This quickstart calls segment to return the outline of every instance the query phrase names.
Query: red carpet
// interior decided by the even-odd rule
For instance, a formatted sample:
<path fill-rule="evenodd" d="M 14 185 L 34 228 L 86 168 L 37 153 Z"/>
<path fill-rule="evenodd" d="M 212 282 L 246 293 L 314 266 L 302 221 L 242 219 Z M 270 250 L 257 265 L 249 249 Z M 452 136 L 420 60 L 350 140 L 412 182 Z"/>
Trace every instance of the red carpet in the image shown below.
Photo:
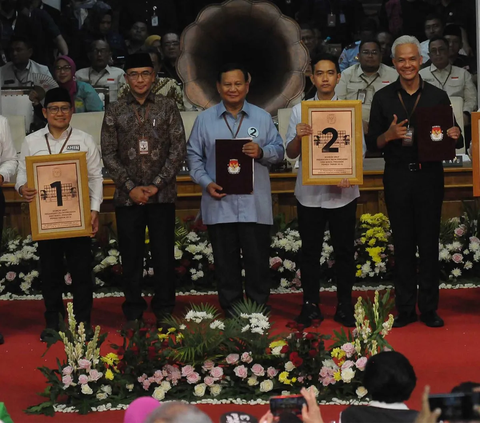
<path fill-rule="evenodd" d="M 462 289 L 458 290 L 442 290 L 439 314 L 445 319 L 446 327 L 433 330 L 418 322 L 405 328 L 393 330 L 388 339 L 394 348 L 407 356 L 414 366 L 418 379 L 417 387 L 407 405 L 418 409 L 424 384 L 430 384 L 433 392 L 446 392 L 462 381 L 480 381 L 480 366 L 478 358 L 480 347 L 480 289 Z M 36 368 L 43 365 L 54 366 L 56 356 L 63 357 L 63 350 L 59 345 L 52 348 L 45 357 L 41 358 L 45 348 L 38 338 L 43 326 L 43 301 L 1 301 L 0 306 L 0 325 L 7 342 L 0 347 L 0 401 L 4 402 L 15 423 L 65 422 L 106 423 L 122 423 L 123 412 L 92 413 L 86 416 L 58 413 L 53 418 L 26 415 L 22 411 L 28 406 L 42 401 L 36 393 L 45 390 L 44 378 Z M 121 308 L 122 298 L 96 299 L 94 303 L 93 323 L 101 325 L 103 332 L 110 331 L 108 340 L 112 342 L 118 340 L 116 332 L 123 322 Z M 300 310 L 301 294 L 286 294 L 271 296 L 273 319 L 276 331 L 283 331 L 286 321 L 291 320 Z M 206 405 L 200 407 L 209 414 L 214 422 L 219 422 L 219 416 L 228 410 L 243 410 L 260 418 L 268 406 L 240 406 L 234 405 L 212 406 Z M 318 329 L 328 334 L 339 326 L 332 320 L 335 304 L 335 293 L 323 293 L 322 298 L 322 310 L 327 318 Z M 207 302 L 216 303 L 216 296 L 180 296 L 178 300 L 177 312 L 181 310 L 191 302 Z M 325 406 L 321 409 L 326 423 L 337 420 L 342 406 Z M 101 353 L 108 352 L 106 343 Z M 153 320 L 153 315 L 149 314 L 145 317 Z"/>

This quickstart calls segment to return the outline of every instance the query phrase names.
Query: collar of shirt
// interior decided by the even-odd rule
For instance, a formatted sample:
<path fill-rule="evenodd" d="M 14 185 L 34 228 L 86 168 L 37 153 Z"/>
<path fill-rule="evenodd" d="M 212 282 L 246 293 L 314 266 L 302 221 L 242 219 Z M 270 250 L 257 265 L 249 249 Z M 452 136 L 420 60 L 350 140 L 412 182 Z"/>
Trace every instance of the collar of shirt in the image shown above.
<path fill-rule="evenodd" d="M 219 118 L 225 113 L 229 113 L 226 109 L 224 104 L 223 101 L 219 103 L 218 107 L 217 114 Z M 245 100 L 243 105 L 242 108 L 239 113 L 242 112 L 248 116 L 251 112 L 250 113 L 251 108 L 249 103 Z"/>
<path fill-rule="evenodd" d="M 310 100 L 314 101 L 320 101 L 318 97 L 318 92 L 317 92 L 314 97 L 314 98 Z M 337 95 L 335 93 L 334 95 L 330 101 L 337 101 L 338 99 Z"/>
<path fill-rule="evenodd" d="M 89 68 L 89 72 L 93 75 L 101 75 L 105 70 L 107 74 L 109 74 L 111 73 L 111 69 L 109 65 L 107 64 L 105 68 L 104 68 L 99 72 L 98 72 L 92 67 Z"/>
<path fill-rule="evenodd" d="M 405 90 L 401 84 L 400 80 L 400 76 L 399 76 L 396 81 L 391 84 L 394 88 L 395 91 L 403 91 L 407 94 L 408 94 Z M 420 92 L 422 91 L 424 82 L 423 81 L 422 77 L 418 74 L 420 81 L 419 89 L 413 94 L 411 95 L 416 95 Z"/>
<path fill-rule="evenodd" d="M 386 409 L 399 410 L 407 410 L 409 409 L 406 404 L 402 403 L 388 403 L 377 401 L 370 401 L 369 406 Z"/>
<path fill-rule="evenodd" d="M 380 78 L 382 76 L 381 71 L 381 64 L 378 70 L 374 73 L 370 75 L 366 75 L 363 70 L 360 64 L 357 64 L 353 66 L 355 66 L 357 67 L 354 71 L 355 76 L 359 78 L 362 76 L 365 78 L 372 78 L 377 76 L 377 74 Z"/>
<path fill-rule="evenodd" d="M 65 140 L 72 129 L 71 125 L 70 124 L 58 139 L 54 138 L 52 134 L 50 132 L 47 124 L 43 130 L 43 134 L 41 135 L 47 134 L 49 141 L 62 142 Z"/>
<path fill-rule="evenodd" d="M 131 104 L 133 103 L 140 104 L 134 96 L 130 90 L 126 98 L 127 103 Z M 153 90 L 150 90 L 150 92 L 147 97 L 146 96 L 145 102 L 148 102 L 155 103 L 155 95 L 153 92 Z"/>
<path fill-rule="evenodd" d="M 445 71 L 448 73 L 449 72 L 450 72 L 452 65 L 449 63 L 445 68 L 441 69 L 438 68 L 433 64 L 430 65 L 430 70 L 433 74 L 433 72 L 438 71 L 438 73 Z"/>
<path fill-rule="evenodd" d="M 26 69 L 21 70 L 17 69 L 13 63 L 12 64 L 13 67 L 16 72 L 23 72 L 28 71 L 26 72 L 30 71 L 31 66 L 32 62 L 33 61 L 29 60 L 26 67 L 24 68 Z"/>

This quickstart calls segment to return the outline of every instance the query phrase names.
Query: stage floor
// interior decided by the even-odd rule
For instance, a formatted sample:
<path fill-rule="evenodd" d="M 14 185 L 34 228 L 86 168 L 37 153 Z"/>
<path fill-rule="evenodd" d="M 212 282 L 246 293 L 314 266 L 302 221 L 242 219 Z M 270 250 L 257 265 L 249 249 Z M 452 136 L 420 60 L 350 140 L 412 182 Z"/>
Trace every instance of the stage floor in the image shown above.
<path fill-rule="evenodd" d="M 418 378 L 417 387 L 408 403 L 409 407 L 418 409 L 424 385 L 430 384 L 434 393 L 447 392 L 458 383 L 465 381 L 480 381 L 480 366 L 477 361 L 480 348 L 480 289 L 459 289 L 455 290 L 441 290 L 439 314 L 444 318 L 446 324 L 444 328 L 432 329 L 419 322 L 404 328 L 393 330 L 388 339 L 394 349 L 406 355 L 413 364 Z M 124 411 L 93 413 L 85 416 L 57 413 L 53 418 L 25 415 L 22 410 L 40 402 L 42 398 L 35 394 L 45 389 L 45 379 L 36 368 L 42 366 L 54 367 L 57 356 L 63 359 L 63 351 L 60 345 L 55 346 L 42 358 L 46 346 L 39 341 L 39 335 L 43 327 L 43 301 L 1 301 L 0 306 L 0 328 L 7 341 L 0 348 L 0 402 L 4 402 L 15 423 L 42 423 L 48 421 L 54 423 L 81 422 L 122 423 Z M 117 332 L 124 321 L 121 311 L 122 298 L 104 298 L 94 300 L 93 323 L 102 327 L 102 332 L 109 331 L 109 336 L 101 351 L 106 354 L 108 343 L 120 340 Z M 271 297 L 274 328 L 276 332 L 289 331 L 284 325 L 299 312 L 302 299 L 300 294 L 278 294 Z M 209 414 L 214 422 L 218 422 L 220 415 L 229 410 L 242 410 L 260 418 L 268 406 L 250 406 L 224 405 L 220 406 L 202 405 L 202 409 Z M 329 334 L 340 326 L 332 320 L 336 304 L 335 293 L 322 293 L 322 309 L 326 319 L 319 328 L 314 330 Z M 191 303 L 209 302 L 217 305 L 216 296 L 203 296 L 179 296 L 176 312 L 180 312 Z M 325 423 L 337 421 L 339 413 L 344 407 L 336 406 L 323 406 L 322 411 Z M 147 313 L 145 318 L 153 320 L 153 314 Z M 355 292 L 355 297 L 367 294 Z"/>

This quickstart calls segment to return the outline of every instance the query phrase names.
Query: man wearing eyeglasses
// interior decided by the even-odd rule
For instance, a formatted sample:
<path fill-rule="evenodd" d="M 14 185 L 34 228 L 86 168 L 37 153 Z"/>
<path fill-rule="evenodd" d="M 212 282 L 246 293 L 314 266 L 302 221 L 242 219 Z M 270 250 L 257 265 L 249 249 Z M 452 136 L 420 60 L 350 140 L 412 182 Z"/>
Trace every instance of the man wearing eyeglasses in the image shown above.
<path fill-rule="evenodd" d="M 161 328 L 163 319 L 171 314 L 175 305 L 174 236 L 176 188 L 176 177 L 186 156 L 186 142 L 182 120 L 174 100 L 160 95 L 156 96 L 151 90 L 156 77 L 149 53 L 138 53 L 127 57 L 125 68 L 126 72 L 125 79 L 130 88 L 129 93 L 107 107 L 102 128 L 101 143 L 104 163 L 116 187 L 114 198 L 119 244 L 122 258 L 125 300 L 123 310 L 127 322 L 124 329 L 133 328 L 140 322 L 147 305 L 142 296 L 141 286 L 145 248 L 145 231 L 148 226 L 154 274 L 154 295 L 151 306 L 157 318 L 157 325 Z"/>
<path fill-rule="evenodd" d="M 358 59 L 359 63 L 348 68 L 343 71 L 339 83 L 335 88 L 335 92 L 339 100 L 362 100 L 362 115 L 364 134 L 368 133 L 368 125 L 370 113 L 370 109 L 374 94 L 384 87 L 395 81 L 398 77 L 396 70 L 381 63 L 382 57 L 380 43 L 376 40 L 365 40 L 360 43 Z"/>
<path fill-rule="evenodd" d="M 72 152 L 86 152 L 92 228 L 92 237 L 98 230 L 98 215 L 103 198 L 103 182 L 100 152 L 91 135 L 70 126 L 73 110 L 70 94 L 66 89 L 58 87 L 48 91 L 45 98 L 43 113 L 48 123 L 46 127 L 27 136 L 22 145 L 15 188 L 27 202 L 33 202 L 38 191 L 27 185 L 25 157 L 54 154 L 64 154 Z M 84 321 L 87 339 L 93 336 L 90 320 L 93 301 L 92 257 L 90 237 L 79 237 L 38 241 L 38 251 L 41 265 L 42 293 L 45 304 L 46 329 L 59 330 L 59 315 L 66 316 L 62 298 L 65 276 L 63 263 L 65 255 L 68 270 L 72 278 L 72 288 L 74 311 L 78 323 Z M 43 330 L 40 337 L 42 343 L 52 340 L 50 332 Z"/>

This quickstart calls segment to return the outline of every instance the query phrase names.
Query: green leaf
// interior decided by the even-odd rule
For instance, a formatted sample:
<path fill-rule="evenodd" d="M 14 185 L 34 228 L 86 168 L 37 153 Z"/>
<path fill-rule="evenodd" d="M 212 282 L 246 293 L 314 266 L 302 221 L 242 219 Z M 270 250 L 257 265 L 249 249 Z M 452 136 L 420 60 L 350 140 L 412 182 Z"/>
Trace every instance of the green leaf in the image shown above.
<path fill-rule="evenodd" d="M 44 414 L 44 415 L 53 417 L 55 413 L 54 406 L 53 408 L 53 403 L 49 401 L 46 401 L 35 406 L 31 406 L 23 411 L 27 414 Z"/>

